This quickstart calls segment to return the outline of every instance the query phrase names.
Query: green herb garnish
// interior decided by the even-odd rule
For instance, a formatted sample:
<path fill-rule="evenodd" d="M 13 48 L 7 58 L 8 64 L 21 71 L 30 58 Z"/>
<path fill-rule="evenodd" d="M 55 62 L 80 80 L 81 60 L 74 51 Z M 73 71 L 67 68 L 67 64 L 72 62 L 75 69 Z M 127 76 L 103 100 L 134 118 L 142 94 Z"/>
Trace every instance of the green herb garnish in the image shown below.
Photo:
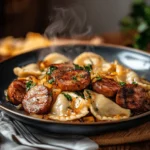
<path fill-rule="evenodd" d="M 28 91 L 37 84 L 33 83 L 33 81 L 28 81 L 26 84 L 26 91 Z"/>
<path fill-rule="evenodd" d="M 74 64 L 75 68 L 75 70 L 83 70 L 84 68 L 76 64 Z"/>
<path fill-rule="evenodd" d="M 137 85 L 138 85 L 138 83 L 134 81 L 133 80 L 132 84 Z"/>
<path fill-rule="evenodd" d="M 85 98 L 83 92 L 79 91 L 77 92 L 73 92 L 84 99 Z"/>
<path fill-rule="evenodd" d="M 91 72 L 92 68 L 92 66 L 93 65 L 89 64 L 85 66 L 84 65 L 84 69 L 89 72 Z"/>
<path fill-rule="evenodd" d="M 68 101 L 72 101 L 72 97 L 68 94 L 64 93 L 62 93 L 67 99 Z"/>
<path fill-rule="evenodd" d="M 85 76 L 81 74 L 80 77 L 82 78 L 86 77 Z"/>
<path fill-rule="evenodd" d="M 88 98 L 92 99 L 90 98 L 92 98 L 91 94 L 87 89 L 86 91 L 88 95 Z"/>
<path fill-rule="evenodd" d="M 77 81 L 77 77 L 75 76 L 73 76 L 72 79 L 76 81 Z"/>
<path fill-rule="evenodd" d="M 51 75 L 54 70 L 59 69 L 55 66 L 50 66 L 48 69 L 47 74 L 50 75 Z"/>
<path fill-rule="evenodd" d="M 97 76 L 96 79 L 97 81 L 101 81 L 103 79 L 99 76 Z"/>
<path fill-rule="evenodd" d="M 89 72 L 92 70 L 92 65 L 91 64 L 85 65 L 87 66 L 82 67 L 76 64 L 74 64 L 75 68 L 75 70 L 85 70 Z"/>
<path fill-rule="evenodd" d="M 55 83 L 53 82 L 55 81 L 53 77 L 52 79 L 48 80 L 48 83 L 53 84 L 51 83 Z"/>
<path fill-rule="evenodd" d="M 121 28 L 124 33 L 125 37 L 127 37 L 125 41 L 124 42 L 125 45 L 137 48 L 142 50 L 146 50 L 149 49 L 150 29 L 150 3 L 149 5 L 148 1 L 140 0 L 134 0 L 132 4 L 130 13 L 121 20 Z"/>
<path fill-rule="evenodd" d="M 126 83 L 124 82 L 120 82 L 118 83 L 122 86 L 126 85 Z"/>

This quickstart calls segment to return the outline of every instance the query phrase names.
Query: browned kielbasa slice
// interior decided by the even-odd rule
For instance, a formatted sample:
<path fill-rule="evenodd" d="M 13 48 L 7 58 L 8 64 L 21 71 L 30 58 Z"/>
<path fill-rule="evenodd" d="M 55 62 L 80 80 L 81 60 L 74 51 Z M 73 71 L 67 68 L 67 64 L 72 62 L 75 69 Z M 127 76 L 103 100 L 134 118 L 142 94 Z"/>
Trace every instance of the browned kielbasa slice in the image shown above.
<path fill-rule="evenodd" d="M 26 81 L 24 80 L 14 80 L 9 86 L 7 91 L 8 97 L 8 98 L 10 101 L 11 102 L 16 105 L 21 104 L 25 94 L 26 94 Z"/>
<path fill-rule="evenodd" d="M 24 110 L 29 113 L 40 114 L 44 114 L 48 112 L 49 110 L 50 112 L 50 106 L 52 99 L 50 95 L 48 94 L 48 90 L 45 86 L 41 85 L 36 85 L 38 86 L 35 86 L 28 91 L 25 96 L 22 102 Z"/>
<path fill-rule="evenodd" d="M 122 107 L 127 108 L 133 110 L 137 112 L 144 112 L 150 110 L 150 98 L 149 98 L 146 90 L 142 87 L 138 85 L 130 84 L 128 84 L 124 86 L 118 91 L 116 98 L 116 103 Z"/>
<path fill-rule="evenodd" d="M 59 88 L 63 91 L 78 91 L 83 89 L 87 87 L 90 83 L 90 75 L 87 71 L 81 70 L 73 70 L 71 71 L 65 72 L 61 77 L 56 79 L 56 83 L 57 83 Z"/>
<path fill-rule="evenodd" d="M 65 74 L 63 73 L 69 71 L 74 70 L 75 67 L 74 66 L 72 63 L 62 63 L 60 64 L 54 64 L 50 65 L 50 66 L 47 73 L 53 78 L 55 79 L 58 78 L 63 74 Z"/>
<path fill-rule="evenodd" d="M 106 78 L 102 78 L 102 79 L 97 81 L 93 83 L 92 84 L 93 90 L 97 92 L 98 93 L 102 94 L 107 97 L 114 97 L 119 89 L 120 89 L 120 86 L 115 80 Z"/>
<path fill-rule="evenodd" d="M 54 66 L 58 68 L 60 71 L 69 71 L 74 69 L 75 68 L 73 64 L 71 63 L 62 63 L 58 64 L 53 64 L 49 66 Z"/>

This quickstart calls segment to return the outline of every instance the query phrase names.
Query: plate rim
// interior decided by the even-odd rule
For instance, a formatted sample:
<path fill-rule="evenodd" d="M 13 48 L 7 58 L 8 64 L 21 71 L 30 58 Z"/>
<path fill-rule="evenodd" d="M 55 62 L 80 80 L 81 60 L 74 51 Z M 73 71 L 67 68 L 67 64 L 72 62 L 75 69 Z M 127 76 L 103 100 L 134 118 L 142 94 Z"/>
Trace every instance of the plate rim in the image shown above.
<path fill-rule="evenodd" d="M 64 124 L 68 125 L 66 124 L 73 125 L 101 125 L 116 124 L 130 121 L 142 118 L 150 115 L 150 111 L 143 113 L 139 115 L 134 116 L 129 118 L 117 120 L 107 121 L 101 121 L 92 123 L 92 122 L 87 123 L 85 122 L 81 123 L 75 122 L 59 121 L 42 119 L 30 116 L 20 113 L 16 112 L 5 107 L 0 104 L 0 109 L 8 113 L 10 113 L 17 116 L 31 120 L 37 121 L 39 122 L 46 123 L 63 124 L 64 126 Z"/>

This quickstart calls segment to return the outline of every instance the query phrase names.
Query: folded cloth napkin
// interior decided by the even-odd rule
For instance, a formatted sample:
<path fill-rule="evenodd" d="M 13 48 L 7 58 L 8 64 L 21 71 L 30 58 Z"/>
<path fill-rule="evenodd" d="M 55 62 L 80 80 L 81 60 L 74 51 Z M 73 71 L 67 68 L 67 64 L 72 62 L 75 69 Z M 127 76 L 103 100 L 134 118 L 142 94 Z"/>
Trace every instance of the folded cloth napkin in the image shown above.
<path fill-rule="evenodd" d="M 41 146 L 36 146 L 26 141 L 22 136 L 18 135 L 13 126 L 13 123 L 12 125 L 10 119 L 4 112 L 0 112 L 0 150 L 38 150 L 42 149 L 59 150 L 97 150 L 98 148 L 98 144 L 97 144 L 93 141 L 87 137 L 81 136 L 72 136 L 60 135 L 62 136 L 51 134 L 47 134 L 36 129 L 34 129 L 26 125 L 26 126 L 32 133 L 37 138 L 42 142 L 50 147 L 51 145 L 51 148 L 46 148 Z M 15 136 L 19 142 L 19 145 L 13 137 Z"/>

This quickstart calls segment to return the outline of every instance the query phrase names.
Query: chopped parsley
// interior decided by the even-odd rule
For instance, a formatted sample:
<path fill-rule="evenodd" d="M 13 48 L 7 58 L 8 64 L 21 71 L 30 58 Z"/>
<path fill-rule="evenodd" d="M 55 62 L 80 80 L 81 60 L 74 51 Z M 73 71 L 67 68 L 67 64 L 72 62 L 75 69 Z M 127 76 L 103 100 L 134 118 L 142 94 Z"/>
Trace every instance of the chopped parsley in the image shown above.
<path fill-rule="evenodd" d="M 89 91 L 87 89 L 86 91 L 88 95 L 88 99 L 89 97 L 91 100 L 92 97 Z"/>
<path fill-rule="evenodd" d="M 83 92 L 79 91 L 77 92 L 73 92 L 84 99 L 85 98 Z"/>
<path fill-rule="evenodd" d="M 50 66 L 48 69 L 47 74 L 50 75 L 51 75 L 54 70 L 59 69 L 55 66 Z"/>
<path fill-rule="evenodd" d="M 76 64 L 74 64 L 75 68 L 75 70 L 83 70 L 84 68 Z"/>
<path fill-rule="evenodd" d="M 133 80 L 132 84 L 137 85 L 138 85 L 138 83 L 134 81 Z"/>
<path fill-rule="evenodd" d="M 81 74 L 80 77 L 82 78 L 86 77 L 85 76 Z"/>
<path fill-rule="evenodd" d="M 126 85 L 126 83 L 124 82 L 120 82 L 118 83 L 122 86 Z"/>
<path fill-rule="evenodd" d="M 33 83 L 34 82 L 30 80 L 30 82 L 29 80 L 26 84 L 26 91 L 28 91 L 37 84 Z"/>
<path fill-rule="evenodd" d="M 92 66 L 93 65 L 89 64 L 85 66 L 84 65 L 84 69 L 89 72 L 91 72 L 92 68 Z"/>
<path fill-rule="evenodd" d="M 75 76 L 73 76 L 72 79 L 76 81 L 77 81 L 77 77 Z"/>
<path fill-rule="evenodd" d="M 76 64 L 74 64 L 75 68 L 75 70 L 85 70 L 89 72 L 92 70 L 92 65 L 90 64 L 86 65 L 83 67 L 80 66 Z"/>
<path fill-rule="evenodd" d="M 72 97 L 68 94 L 64 93 L 62 93 L 67 99 L 68 101 L 72 101 Z"/>
<path fill-rule="evenodd" d="M 52 79 L 48 80 L 48 83 L 53 84 L 51 83 L 55 83 L 53 82 L 55 81 L 53 77 Z"/>
<path fill-rule="evenodd" d="M 102 77 L 98 76 L 96 78 L 97 81 L 101 81 L 102 79 Z"/>

